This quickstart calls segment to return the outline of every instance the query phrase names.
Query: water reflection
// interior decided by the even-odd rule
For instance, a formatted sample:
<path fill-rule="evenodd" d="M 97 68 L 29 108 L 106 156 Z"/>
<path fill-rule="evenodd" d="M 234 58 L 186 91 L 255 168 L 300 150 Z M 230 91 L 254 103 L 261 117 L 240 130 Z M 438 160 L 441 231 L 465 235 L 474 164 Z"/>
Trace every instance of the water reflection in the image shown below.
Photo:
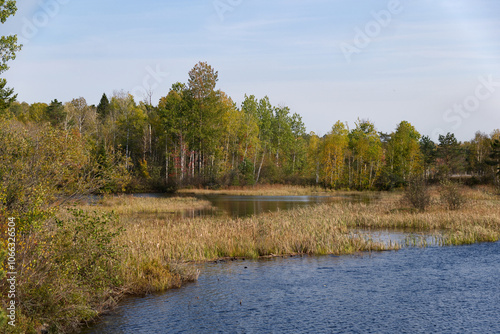
<path fill-rule="evenodd" d="M 241 217 L 247 217 L 258 214 L 309 206 L 324 203 L 346 202 L 355 203 L 369 203 L 375 200 L 378 200 L 380 195 L 358 193 L 354 194 L 330 195 L 298 196 L 243 196 L 221 195 L 206 195 L 184 194 L 179 196 L 194 197 L 208 201 L 212 204 L 213 207 L 188 209 L 170 214 L 182 218 L 189 218 L 209 216 L 227 215 L 234 218 Z M 150 193 L 137 193 L 139 194 L 119 195 L 143 198 L 167 198 L 180 195 L 176 194 Z M 97 205 L 103 199 L 103 195 L 90 195 L 84 196 L 78 199 L 88 204 Z"/>
<path fill-rule="evenodd" d="M 344 202 L 359 202 L 368 203 L 377 198 L 372 195 L 367 195 L 354 194 L 350 195 L 324 196 L 242 196 L 220 195 L 211 195 L 195 196 L 201 199 L 210 201 L 214 207 L 232 217 L 246 217 L 258 214 L 309 206 L 323 203 Z M 215 214 L 215 211 L 209 212 L 201 209 L 198 213 L 195 212 L 192 214 L 205 215 Z"/>

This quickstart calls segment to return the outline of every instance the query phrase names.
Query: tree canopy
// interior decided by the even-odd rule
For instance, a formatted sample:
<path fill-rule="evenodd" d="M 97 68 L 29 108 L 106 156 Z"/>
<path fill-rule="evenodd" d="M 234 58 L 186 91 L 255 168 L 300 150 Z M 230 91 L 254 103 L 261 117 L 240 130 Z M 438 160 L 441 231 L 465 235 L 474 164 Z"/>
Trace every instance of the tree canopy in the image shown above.
<path fill-rule="evenodd" d="M 235 103 L 229 95 L 217 87 L 219 76 L 217 71 L 205 62 L 199 62 L 187 73 L 187 81 L 174 83 L 154 107 L 148 102 L 138 102 L 126 91 L 116 91 L 111 95 L 103 94 L 97 106 L 89 105 L 83 96 L 64 102 L 54 99 L 50 104 L 40 103 L 31 104 L 14 102 L 7 109 L 10 115 L 25 124 L 46 124 L 67 136 L 80 136 L 86 140 L 89 158 L 98 162 L 100 173 L 105 173 L 110 181 L 102 186 L 102 191 L 143 190 L 162 190 L 191 185 L 212 187 L 264 183 L 286 183 L 318 185 L 338 189 L 388 189 L 405 186 L 414 176 L 422 176 L 429 180 L 458 177 L 491 183 L 497 171 L 498 149 L 494 141 L 500 139 L 500 131 L 489 135 L 478 133 L 471 141 L 460 143 L 452 133 L 442 134 L 436 144 L 428 136 L 422 136 L 409 121 L 401 121 L 391 133 L 380 133 L 371 120 L 358 120 L 352 128 L 341 120 L 336 121 L 329 132 L 321 136 L 307 132 L 301 117 L 285 105 L 274 105 L 268 96 L 245 95 L 240 104 Z"/>
<path fill-rule="evenodd" d="M 22 45 L 18 45 L 17 35 L 10 35 L 8 36 L 0 36 L 0 75 L 4 72 L 9 69 L 7 62 L 16 58 L 16 53 L 21 49 Z M 0 79 L 0 111 L 4 110 L 16 99 L 16 95 L 13 94 L 13 89 L 6 87 L 6 80 L 1 78 Z M 0 0 L 0 21 L 3 25 L 9 17 L 15 14 L 17 10 L 16 1 L 12 0 Z"/>

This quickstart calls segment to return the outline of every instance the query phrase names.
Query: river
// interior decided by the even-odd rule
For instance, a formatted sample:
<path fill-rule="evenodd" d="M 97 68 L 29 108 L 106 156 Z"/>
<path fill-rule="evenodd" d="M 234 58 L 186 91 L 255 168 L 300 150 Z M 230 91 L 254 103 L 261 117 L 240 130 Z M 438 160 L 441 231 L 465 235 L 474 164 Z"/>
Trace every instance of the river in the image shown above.
<path fill-rule="evenodd" d="M 398 251 L 359 254 L 346 256 L 292 257 L 199 264 L 201 273 L 198 281 L 160 294 L 125 299 L 114 312 L 104 317 L 84 333 L 351 333 L 500 333 L 500 242 L 453 247 L 404 248 Z"/>

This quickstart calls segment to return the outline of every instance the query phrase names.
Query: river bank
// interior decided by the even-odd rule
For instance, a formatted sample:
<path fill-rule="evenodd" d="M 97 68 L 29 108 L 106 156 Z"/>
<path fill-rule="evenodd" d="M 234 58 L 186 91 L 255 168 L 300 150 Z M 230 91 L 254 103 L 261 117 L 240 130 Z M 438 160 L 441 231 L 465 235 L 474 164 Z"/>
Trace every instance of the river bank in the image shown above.
<path fill-rule="evenodd" d="M 51 226 L 54 232 L 38 242 L 44 242 L 47 253 L 39 259 L 73 259 L 69 261 L 82 268 L 76 272 L 87 287 L 83 289 L 60 278 L 46 281 L 48 290 L 57 282 L 59 286 L 57 299 L 52 307 L 57 308 L 63 303 L 76 310 L 86 310 L 73 313 L 72 325 L 59 325 L 58 330 L 62 332 L 77 328 L 77 324 L 83 320 L 89 323 L 113 307 L 125 295 L 142 295 L 181 286 L 186 282 L 196 280 L 199 274 L 193 263 L 216 261 L 222 259 L 273 257 L 295 254 L 320 255 L 332 254 L 338 255 L 399 249 L 402 244 L 378 242 L 369 232 L 384 229 L 401 229 L 433 235 L 440 245 L 457 245 L 500 240 L 500 199 L 487 189 L 474 189 L 466 188 L 462 190 L 468 200 L 464 206 L 457 210 L 448 210 L 440 203 L 438 191 L 433 191 L 432 203 L 426 212 L 418 212 L 403 205 L 401 201 L 402 193 L 380 193 L 374 202 L 332 202 L 240 218 L 223 215 L 197 217 L 188 219 L 170 214 L 174 211 L 194 207 L 209 207 L 209 202 L 195 198 L 180 197 L 150 198 L 126 196 L 108 197 L 96 205 L 80 205 L 79 209 L 113 212 L 119 215 L 117 220 L 107 220 L 99 226 L 100 219 L 84 216 L 86 221 L 95 222 L 85 227 L 91 232 L 82 240 L 76 253 L 74 248 L 69 248 L 73 255 L 66 254 L 68 242 L 82 233 L 82 219 L 66 224 L 62 232 Z M 95 268 L 95 276 L 89 275 L 89 270 L 81 258 L 102 251 L 100 247 L 110 250 L 113 256 Z M 42 320 L 48 324 L 57 320 L 49 316 Z M 51 269 L 65 270 L 70 268 L 53 265 Z"/>
<path fill-rule="evenodd" d="M 120 223 L 128 229 L 115 240 L 119 244 L 128 246 L 121 259 L 124 281 L 128 293 L 140 294 L 172 288 L 197 278 L 198 274 L 189 263 L 213 261 L 230 258 L 240 258 L 255 259 L 261 257 L 283 256 L 293 254 L 322 255 L 328 254 L 341 255 L 364 252 L 400 249 L 402 245 L 377 242 L 368 234 L 360 235 L 353 230 L 404 229 L 434 235 L 440 245 L 458 245 L 482 242 L 493 242 L 500 239 L 500 202 L 497 196 L 483 189 L 463 189 L 468 200 L 460 210 L 447 210 L 440 203 L 437 192 L 433 192 L 432 205 L 426 212 L 417 212 L 401 205 L 402 193 L 384 193 L 375 203 L 330 203 L 242 218 L 234 218 L 223 216 L 183 219 L 173 216 L 152 217 L 147 210 L 142 210 L 143 215 L 133 214 L 135 205 L 127 205 L 127 213 L 121 215 Z M 178 201 L 175 199 L 165 199 L 161 201 Z M 152 205 L 151 210 L 157 210 Z"/>

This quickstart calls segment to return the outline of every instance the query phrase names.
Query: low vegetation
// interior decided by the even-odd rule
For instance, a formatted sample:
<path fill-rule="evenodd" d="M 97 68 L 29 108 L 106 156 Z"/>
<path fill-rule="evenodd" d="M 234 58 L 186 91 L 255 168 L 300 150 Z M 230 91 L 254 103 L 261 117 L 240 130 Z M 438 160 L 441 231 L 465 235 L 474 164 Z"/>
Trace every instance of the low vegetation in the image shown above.
<path fill-rule="evenodd" d="M 218 189 L 196 188 L 192 187 L 181 189 L 177 191 L 178 194 L 197 195 L 221 195 L 244 196 L 299 196 L 322 195 L 338 195 L 360 193 L 356 191 L 346 191 L 334 190 L 330 188 L 315 186 L 308 186 L 286 185 L 276 184 L 272 185 L 264 184 L 263 185 L 245 186 L 230 186 Z M 367 191 L 363 193 L 375 193 Z"/>
<path fill-rule="evenodd" d="M 424 212 L 428 208 L 431 203 L 431 195 L 425 179 L 420 177 L 411 179 L 404 193 L 404 195 L 401 201 L 402 204 L 408 204 L 419 211 Z"/>
<path fill-rule="evenodd" d="M 92 210 L 97 209 L 109 212 L 111 211 L 120 216 L 134 214 L 158 214 L 178 212 L 184 210 L 200 209 L 211 206 L 209 201 L 200 200 L 192 197 L 164 197 L 160 195 L 157 197 L 147 196 L 149 197 L 141 197 L 129 195 L 119 195 L 115 196 L 107 195 L 98 200 L 94 203 L 79 205 L 79 207 L 85 210 Z"/>
<path fill-rule="evenodd" d="M 461 208 L 466 203 L 466 199 L 459 184 L 451 182 L 448 180 L 441 181 L 440 198 L 444 206 L 450 210 L 457 210 Z"/>
<path fill-rule="evenodd" d="M 53 219 L 46 220 L 43 228 L 21 238 L 18 257 L 22 262 L 18 285 L 22 302 L 18 315 L 19 325 L 12 333 L 35 333 L 37 329 L 44 328 L 54 332 L 70 332 L 109 309 L 125 294 L 142 294 L 180 286 L 184 282 L 197 279 L 199 273 L 191 263 L 230 258 L 252 258 L 298 254 L 349 254 L 355 252 L 399 249 L 402 245 L 395 243 L 383 243 L 370 236 L 370 230 L 391 229 L 418 232 L 433 236 L 440 245 L 455 245 L 500 240 L 500 199 L 488 188 L 458 188 L 461 195 L 468 198 L 468 203 L 452 211 L 440 200 L 444 187 L 429 188 L 430 204 L 425 211 L 411 209 L 409 204 L 402 205 L 403 192 L 386 193 L 373 203 L 351 203 L 341 202 L 266 214 L 245 218 L 231 218 L 227 216 L 203 217 L 188 219 L 166 213 L 177 208 L 205 207 L 207 202 L 185 197 L 157 198 L 144 198 L 128 196 L 111 196 L 103 198 L 98 205 L 81 205 L 78 209 L 70 208 L 61 212 Z M 405 243 L 426 246 L 416 239 Z"/>

